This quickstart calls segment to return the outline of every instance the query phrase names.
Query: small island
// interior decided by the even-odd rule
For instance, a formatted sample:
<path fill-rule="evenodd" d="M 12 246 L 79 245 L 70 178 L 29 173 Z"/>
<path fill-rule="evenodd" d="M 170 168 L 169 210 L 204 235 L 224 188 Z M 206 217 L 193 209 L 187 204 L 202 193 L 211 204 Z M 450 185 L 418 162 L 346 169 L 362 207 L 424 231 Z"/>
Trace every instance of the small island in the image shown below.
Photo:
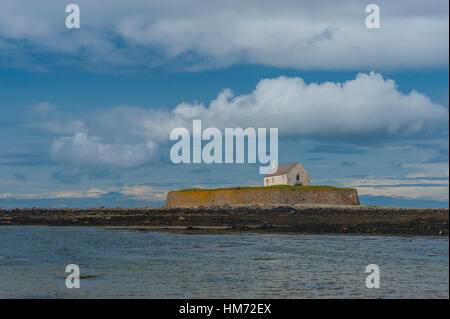
<path fill-rule="evenodd" d="M 274 171 L 264 176 L 264 186 L 205 189 L 194 188 L 172 191 L 168 193 L 165 205 L 161 207 L 121 208 L 122 207 L 108 208 L 103 207 L 87 209 L 67 208 L 54 209 L 32 208 L 5 210 L 0 209 L 0 226 L 27 225 L 70 226 L 99 226 L 120 228 L 134 226 L 125 229 L 144 232 L 159 231 L 193 234 L 268 233 L 305 234 L 344 234 L 449 236 L 449 208 L 418 208 L 365 206 L 360 204 L 356 189 L 322 185 L 310 185 L 310 175 L 298 162 L 278 166 Z"/>

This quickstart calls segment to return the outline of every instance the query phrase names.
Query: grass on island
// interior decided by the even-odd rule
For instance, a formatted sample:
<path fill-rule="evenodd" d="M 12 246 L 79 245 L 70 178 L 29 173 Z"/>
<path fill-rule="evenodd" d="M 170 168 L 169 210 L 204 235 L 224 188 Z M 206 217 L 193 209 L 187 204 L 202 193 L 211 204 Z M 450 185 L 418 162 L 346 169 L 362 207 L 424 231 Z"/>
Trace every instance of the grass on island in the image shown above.
<path fill-rule="evenodd" d="M 267 190 L 272 189 L 276 190 L 280 189 L 295 190 L 353 190 L 353 188 L 344 188 L 326 185 L 301 186 L 279 185 L 272 186 L 259 186 L 237 187 L 223 188 L 209 189 L 195 188 L 179 190 L 182 191 L 201 191 L 222 190 Z"/>

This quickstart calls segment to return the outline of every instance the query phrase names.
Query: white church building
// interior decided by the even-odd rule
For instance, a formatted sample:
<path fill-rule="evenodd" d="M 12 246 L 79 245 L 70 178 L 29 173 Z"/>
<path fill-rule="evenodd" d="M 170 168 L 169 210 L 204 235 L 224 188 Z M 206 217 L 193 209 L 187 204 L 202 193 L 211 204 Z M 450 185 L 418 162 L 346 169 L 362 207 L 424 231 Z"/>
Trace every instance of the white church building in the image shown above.
<path fill-rule="evenodd" d="M 264 186 L 281 185 L 289 185 L 293 186 L 300 185 L 306 186 L 310 185 L 310 176 L 307 171 L 299 162 L 288 164 L 278 165 L 276 171 L 268 173 L 264 177 Z"/>

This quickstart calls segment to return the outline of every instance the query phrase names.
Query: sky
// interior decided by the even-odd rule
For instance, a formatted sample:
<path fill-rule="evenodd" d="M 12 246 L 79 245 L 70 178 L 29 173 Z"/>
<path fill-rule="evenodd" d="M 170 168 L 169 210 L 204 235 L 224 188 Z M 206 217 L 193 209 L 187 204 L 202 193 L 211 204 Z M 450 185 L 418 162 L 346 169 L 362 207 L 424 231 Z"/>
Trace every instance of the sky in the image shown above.
<path fill-rule="evenodd" d="M 204 128 L 279 128 L 279 163 L 299 162 L 310 172 L 312 185 L 331 185 L 357 188 L 361 204 L 427 207 L 448 207 L 449 157 L 449 10 L 447 1 L 376 1 L 380 9 L 380 29 L 368 29 L 365 23 L 367 1 L 352 0 L 296 1 L 130 0 L 126 2 L 74 0 L 80 9 L 80 28 L 70 29 L 65 26 L 67 1 L 45 1 L 3 0 L 0 4 L 0 198 L 0 208 L 31 207 L 123 207 L 162 206 L 169 190 L 197 187 L 207 188 L 263 185 L 263 176 L 259 174 L 259 164 L 174 164 L 169 157 L 173 142 L 168 138 L 174 127 L 192 128 L 192 120 L 200 119 Z"/>

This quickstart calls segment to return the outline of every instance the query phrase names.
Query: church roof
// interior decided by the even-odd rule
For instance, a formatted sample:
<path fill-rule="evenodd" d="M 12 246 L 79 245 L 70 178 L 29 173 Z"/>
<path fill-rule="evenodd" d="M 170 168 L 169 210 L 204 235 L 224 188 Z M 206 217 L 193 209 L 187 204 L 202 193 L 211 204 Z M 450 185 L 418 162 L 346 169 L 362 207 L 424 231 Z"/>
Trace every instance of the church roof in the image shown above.
<path fill-rule="evenodd" d="M 286 174 L 299 163 L 295 162 L 295 163 L 286 164 L 280 165 L 278 165 L 276 172 L 267 174 L 263 177 L 268 177 L 281 175 Z"/>

